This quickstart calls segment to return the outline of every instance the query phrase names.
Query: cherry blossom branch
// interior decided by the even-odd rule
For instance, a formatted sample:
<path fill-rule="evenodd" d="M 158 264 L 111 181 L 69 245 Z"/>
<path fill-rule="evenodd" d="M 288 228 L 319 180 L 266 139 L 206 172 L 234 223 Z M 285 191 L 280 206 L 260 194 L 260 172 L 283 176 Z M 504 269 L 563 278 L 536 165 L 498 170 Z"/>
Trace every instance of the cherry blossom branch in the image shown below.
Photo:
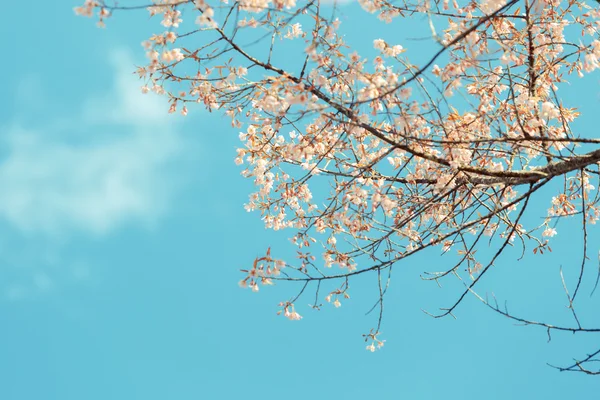
<path fill-rule="evenodd" d="M 200 102 L 210 111 L 221 110 L 241 132 L 236 164 L 244 165 L 242 174 L 256 185 L 245 208 L 259 211 L 267 229 L 295 229 L 292 241 L 298 248 L 296 264 L 266 256 L 257 258 L 239 285 L 255 290 L 278 281 L 302 282 L 299 292 L 280 304 L 280 313 L 293 321 L 302 318 L 293 305 L 316 282 L 314 308 L 319 308 L 320 293 L 331 284 L 341 284 L 324 298 L 338 308 L 348 295 L 349 279 L 371 272 L 377 276 L 379 295 L 370 312 L 379 308 L 377 327 L 364 336 L 370 352 L 384 344 L 379 337 L 392 268 L 418 252 L 440 246 L 443 255 L 455 250 L 459 258 L 442 272 L 425 273 L 423 279 L 437 281 L 453 275 L 462 280 L 461 265 L 473 280 L 442 316 L 451 314 L 511 245 L 518 248 L 520 261 L 532 242 L 534 255 L 549 250 L 558 220 L 582 214 L 583 258 L 572 297 L 560 272 L 575 324 L 582 329 L 573 305 L 583 284 L 589 229 L 600 217 L 600 191 L 588 182 L 600 172 L 600 141 L 593 132 L 584 138 L 573 132 L 579 112 L 557 95 L 572 74 L 584 76 L 600 68 L 599 14 L 578 0 L 548 4 L 524 0 L 525 10 L 510 11 L 519 1 L 468 1 L 462 5 L 421 2 L 360 1 L 361 8 L 388 22 L 418 14 L 426 16 L 434 41 L 442 44 L 420 67 L 409 62 L 402 46 L 374 37 L 373 46 L 378 55 L 368 62 L 340 32 L 335 6 L 328 18 L 319 1 L 276 0 L 220 2 L 216 0 L 157 0 L 146 6 L 107 5 L 104 1 L 87 0 L 77 11 L 90 17 L 96 9 L 102 25 L 113 11 L 147 8 L 167 30 L 144 41 L 148 63 L 136 71 L 144 82 L 143 91 L 166 95 L 171 111 L 186 115 L 189 107 Z M 532 194 L 545 185 L 557 193 L 546 198 L 550 208 L 529 206 Z M 305 41 L 298 47 L 293 45 L 280 66 L 277 57 L 281 41 Z M 187 6 L 197 17 L 193 29 L 184 24 L 182 10 Z M 477 250 L 486 244 L 494 249 L 491 259 L 482 264 Z M 542 210 L 541 222 L 533 224 L 522 216 Z M 581 30 L 583 37 L 573 37 L 564 20 Z M 582 370 L 595 360 L 593 356 L 572 368 Z M 322 268 L 340 267 L 329 274 Z M 385 286 L 382 277 L 386 269 L 388 274 Z M 319 251 L 324 262 L 316 261 Z"/>

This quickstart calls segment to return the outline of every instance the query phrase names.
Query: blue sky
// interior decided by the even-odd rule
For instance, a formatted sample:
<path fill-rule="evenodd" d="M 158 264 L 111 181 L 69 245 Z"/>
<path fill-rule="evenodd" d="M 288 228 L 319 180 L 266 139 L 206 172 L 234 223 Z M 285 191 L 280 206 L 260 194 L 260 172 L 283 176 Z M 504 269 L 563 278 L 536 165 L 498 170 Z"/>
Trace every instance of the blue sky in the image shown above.
<path fill-rule="evenodd" d="M 555 334 L 549 344 L 544 330 L 515 326 L 470 298 L 457 310 L 457 319 L 434 320 L 421 312 L 449 305 L 459 286 L 436 287 L 418 279 L 424 266 L 434 270 L 444 261 L 436 253 L 420 256 L 395 269 L 382 330 L 386 346 L 375 354 L 365 351 L 361 335 L 375 323 L 374 316 L 364 316 L 376 298 L 371 276 L 356 282 L 350 299 L 340 308 L 326 307 L 317 313 L 300 301 L 301 322 L 276 316 L 278 302 L 288 298 L 292 288 L 283 284 L 255 293 L 238 288 L 239 272 L 270 246 L 282 257 L 294 255 L 284 233 L 265 231 L 259 217 L 242 209 L 252 188 L 233 161 L 238 143 L 237 131 L 217 114 L 192 109 L 188 117 L 167 115 L 163 98 L 140 95 L 133 65 L 144 61 L 140 42 L 159 25 L 142 14 L 120 14 L 101 31 L 89 20 L 75 17 L 71 8 L 79 2 L 34 0 L 28 3 L 9 2 L 2 7 L 6 17 L 1 27 L 5 60 L 0 67 L 4 79 L 0 106 L 0 400 L 158 399 L 327 399 L 331 398 L 358 399 L 472 399 L 591 398 L 599 388 L 598 380 L 578 374 L 556 372 L 545 363 L 564 364 L 598 346 L 594 337 Z M 556 238 L 553 255 L 516 261 L 517 255 L 508 253 L 488 276 L 482 288 L 508 300 L 512 310 L 545 319 L 569 321 L 558 271 L 570 267 L 581 246 L 578 230 L 566 228 Z M 365 18 L 365 29 L 348 31 L 367 46 L 380 35 L 393 35 L 392 27 L 378 32 L 376 20 Z M 598 86 L 579 92 L 583 112 L 598 109 Z M 598 297 L 586 298 L 582 303 L 588 325 L 597 325 Z M 592 255 L 600 242 L 597 230 L 591 232 Z M 346 6 L 347 14 L 359 12 L 354 6 Z M 427 56 L 411 49 L 415 58 Z M 585 88 L 575 82 L 573 91 Z"/>

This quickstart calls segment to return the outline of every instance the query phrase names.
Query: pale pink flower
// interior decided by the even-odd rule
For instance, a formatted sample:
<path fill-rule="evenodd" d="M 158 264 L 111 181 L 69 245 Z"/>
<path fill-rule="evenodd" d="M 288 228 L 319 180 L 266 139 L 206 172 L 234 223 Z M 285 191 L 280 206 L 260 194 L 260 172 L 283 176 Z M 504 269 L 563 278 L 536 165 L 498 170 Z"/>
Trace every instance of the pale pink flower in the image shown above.
<path fill-rule="evenodd" d="M 542 236 L 545 237 L 554 237 L 557 233 L 557 231 L 553 228 L 548 227 L 543 231 Z"/>

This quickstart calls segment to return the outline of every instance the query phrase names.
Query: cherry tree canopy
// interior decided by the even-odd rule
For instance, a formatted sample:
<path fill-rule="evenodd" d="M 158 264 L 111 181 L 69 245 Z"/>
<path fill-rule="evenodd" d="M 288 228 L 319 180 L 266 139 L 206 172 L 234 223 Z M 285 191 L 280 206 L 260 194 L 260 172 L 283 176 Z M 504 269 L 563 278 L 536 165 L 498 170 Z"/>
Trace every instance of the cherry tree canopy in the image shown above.
<path fill-rule="evenodd" d="M 245 207 L 260 214 L 267 228 L 288 229 L 298 250 L 297 260 L 279 260 L 268 251 L 245 270 L 240 285 L 258 292 L 259 286 L 281 281 L 300 282 L 300 291 L 281 304 L 281 313 L 293 321 L 302 318 L 293 304 L 310 286 L 316 309 L 322 299 L 337 306 L 349 296 L 348 287 L 356 276 L 370 273 L 379 277 L 378 324 L 364 337 L 371 352 L 384 344 L 379 337 L 384 299 L 394 266 L 402 265 L 402 260 L 432 247 L 448 255 L 449 264 L 442 270 L 424 274 L 424 280 L 459 279 L 464 285 L 455 302 L 435 317 L 450 315 L 470 292 L 491 309 L 523 324 L 541 325 L 549 331 L 600 332 L 579 322 L 574 303 L 579 294 L 586 264 L 595 249 L 588 249 L 587 230 L 600 219 L 598 188 L 600 141 L 593 133 L 577 131 L 578 106 L 561 100 L 561 89 L 571 80 L 584 79 L 600 67 L 600 7 L 577 0 L 485 0 L 481 1 L 357 0 L 365 13 L 375 14 L 383 24 L 395 24 L 400 31 L 404 20 L 419 18 L 434 42 L 425 62 L 411 62 L 403 43 L 391 43 L 374 35 L 371 49 L 354 49 L 341 32 L 341 12 L 334 1 L 316 0 L 156 0 L 151 4 L 128 6 L 101 0 L 88 0 L 74 11 L 84 16 L 96 16 L 102 27 L 110 16 L 126 10 L 147 10 L 163 31 L 143 41 L 148 62 L 136 70 L 143 82 L 142 91 L 164 95 L 172 112 L 186 114 L 193 103 L 226 114 L 242 140 L 235 160 L 257 187 Z M 574 324 L 559 326 L 515 316 L 477 292 L 477 285 L 508 247 L 539 254 L 549 251 L 558 220 L 575 219 L 583 232 L 579 258 L 570 268 L 578 268 L 578 280 L 564 284 Z M 597 374 L 593 362 L 599 350 L 562 369 Z M 483 257 L 475 252 L 482 247 L 495 249 Z M 553 193 L 538 197 L 532 207 L 532 198 L 540 192 Z"/>

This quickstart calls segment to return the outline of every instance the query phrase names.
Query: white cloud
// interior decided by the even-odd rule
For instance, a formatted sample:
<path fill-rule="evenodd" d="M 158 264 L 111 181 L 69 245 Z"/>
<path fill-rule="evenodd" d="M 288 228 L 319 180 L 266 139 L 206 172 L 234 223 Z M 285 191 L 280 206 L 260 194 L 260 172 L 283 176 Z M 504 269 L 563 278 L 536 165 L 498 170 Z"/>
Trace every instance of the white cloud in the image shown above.
<path fill-rule="evenodd" d="M 25 233 L 60 234 L 74 230 L 100 234 L 106 233 L 126 222 L 151 224 L 166 211 L 176 185 L 172 182 L 174 175 L 170 164 L 180 157 L 185 147 L 176 125 L 181 116 L 167 114 L 165 98 L 141 94 L 139 90 L 140 83 L 132 73 L 134 63 L 126 53 L 116 52 L 111 57 L 115 80 L 110 92 L 88 98 L 73 115 L 57 116 L 52 120 L 37 124 L 48 128 L 25 129 L 17 122 L 3 130 L 0 158 L 0 217 Z M 61 123 L 67 118 L 69 125 Z"/>
<path fill-rule="evenodd" d="M 181 116 L 167 114 L 167 108 L 166 97 L 161 97 L 151 94 L 143 95 L 140 90 L 141 82 L 134 73 L 135 64 L 129 53 L 122 51 L 116 51 L 110 55 L 109 59 L 114 71 L 114 77 L 113 88 L 111 92 L 87 99 L 83 111 L 84 120 L 89 123 L 106 124 L 124 124 L 147 127 L 158 125 L 164 128 L 180 120 Z"/>

